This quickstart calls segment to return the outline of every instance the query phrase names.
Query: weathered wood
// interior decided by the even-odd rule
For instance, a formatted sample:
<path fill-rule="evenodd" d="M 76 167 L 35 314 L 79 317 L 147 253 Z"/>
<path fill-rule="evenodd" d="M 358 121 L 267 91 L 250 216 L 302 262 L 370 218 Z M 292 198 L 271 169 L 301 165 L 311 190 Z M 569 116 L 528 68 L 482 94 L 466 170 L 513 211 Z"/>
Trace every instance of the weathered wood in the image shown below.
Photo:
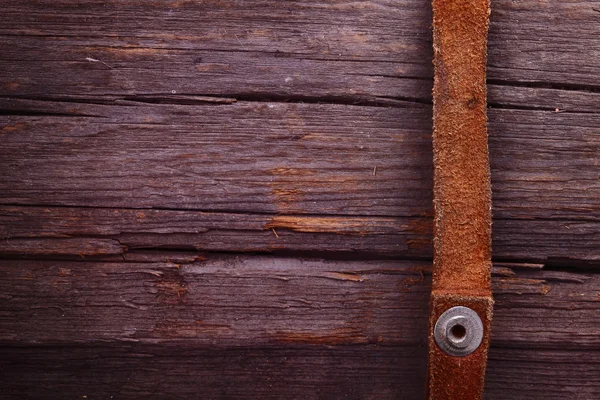
<path fill-rule="evenodd" d="M 431 16 L 429 3 L 415 0 L 358 2 L 186 1 L 6 0 L 0 18 L 0 256 L 57 259 L 0 261 L 1 382 L 3 398 L 107 397 L 124 398 L 309 398 L 422 398 L 429 263 L 386 261 L 308 261 L 266 257 L 219 257 L 180 250 L 320 253 L 327 257 L 390 257 L 428 259 L 431 255 Z M 596 1 L 492 1 L 488 72 L 490 139 L 494 201 L 494 258 L 498 261 L 530 261 L 566 269 L 582 264 L 596 266 L 599 260 L 600 172 L 598 168 L 600 87 L 598 8 Z M 497 266 L 493 285 L 497 302 L 486 390 L 488 398 L 600 398 L 600 344 L 597 333 L 599 280 L 595 274 Z"/>
<path fill-rule="evenodd" d="M 242 102 L 228 105 L 140 105 L 128 107 L 65 103 L 50 105 L 75 114 L 94 115 L 99 117 L 4 116 L 0 167 L 4 172 L 0 178 L 2 204 L 40 204 L 136 208 L 145 207 L 268 213 L 352 214 L 377 216 L 420 215 L 431 213 L 431 151 L 429 110 L 356 106 Z M 596 220 L 600 219 L 600 170 L 596 165 L 600 140 L 596 127 L 600 122 L 599 115 L 490 109 L 490 145 L 495 218 L 566 218 Z M 7 108 L 17 100 L 5 100 L 1 103 Z M 45 102 L 24 102 L 38 105 L 43 113 Z"/>
<path fill-rule="evenodd" d="M 126 248 L 120 244 L 117 240 L 108 239 L 86 238 L 55 238 L 51 239 L 43 238 L 25 238 L 7 238 L 0 242 L 0 255 L 5 256 L 44 257 L 79 256 L 80 258 L 101 256 L 120 255 L 124 253 Z"/>
<path fill-rule="evenodd" d="M 365 345 L 346 347 L 310 346 L 294 346 L 288 349 L 233 349 L 213 351 L 204 349 L 128 344 L 116 346 L 88 347 L 54 347 L 40 346 L 4 349 L 0 362 L 2 372 L 3 398 L 18 400 L 29 397 L 49 399 L 86 398 L 153 399 L 197 398 L 200 392 L 203 398 L 270 399 L 323 399 L 334 398 L 363 399 L 423 399 L 425 355 L 422 347 L 377 347 Z M 486 399 L 593 399 L 600 395 L 598 380 L 600 369 L 597 351 L 499 349 L 491 348 L 485 392 Z"/>
<path fill-rule="evenodd" d="M 393 399 L 400 397 L 409 400 L 423 398 L 425 358 L 422 349 L 417 347 L 329 346 L 294 345 L 286 349 L 261 349 L 241 348 L 215 351 L 177 346 L 152 346 L 127 343 L 119 346 L 85 347 L 78 346 L 69 348 L 40 346 L 8 349 L 0 360 L 3 399 L 16 400 L 30 397 L 48 399 L 81 398 L 86 395 L 88 399 L 140 399 L 187 399 L 191 398 L 214 399 Z"/>
<path fill-rule="evenodd" d="M 553 85 L 566 88 L 599 90 L 597 77 L 600 73 L 600 66 L 594 61 L 600 49 L 600 39 L 597 34 L 598 12 L 597 1 L 580 1 L 574 0 L 541 2 L 534 0 L 527 0 L 516 3 L 511 0 L 497 0 L 491 3 L 492 13 L 490 20 L 488 69 L 490 78 L 509 82 L 513 81 L 546 85 Z"/>
<path fill-rule="evenodd" d="M 308 0 L 295 2 L 249 1 L 230 3 L 215 1 L 194 2 L 126 1 L 80 1 L 76 7 L 66 0 L 42 1 L 5 0 L 0 28 L 1 49 L 5 62 L 1 67 L 3 93 L 32 96 L 162 93 L 245 95 L 332 97 L 347 99 L 390 97 L 429 99 L 431 83 L 432 67 L 430 3 L 416 0 L 362 2 L 344 1 L 331 4 Z M 600 40 L 595 29 L 598 19 L 597 4 L 594 0 L 550 2 L 497 0 L 493 2 L 489 41 L 489 76 L 491 80 L 511 84 L 552 84 L 565 86 L 598 88 Z"/>
<path fill-rule="evenodd" d="M 170 398 L 185 397 L 201 387 L 208 397 L 264 398 L 315 398 L 347 395 L 351 398 L 421 398 L 423 388 L 429 281 L 427 263 L 303 260 L 267 257 L 211 256 L 207 259 L 181 265 L 161 262 L 129 263 L 108 263 L 61 261 L 0 261 L 0 338 L 4 355 L 1 360 L 3 392 L 14 397 L 30 395 L 47 398 L 68 394 L 91 397 L 108 394 L 126 398 L 145 395 Z M 571 393 L 571 398 L 591 398 L 600 392 L 598 352 L 600 345 L 597 329 L 599 281 L 597 275 L 507 268 L 497 269 L 494 278 L 496 307 L 486 392 L 489 398 L 556 398 Z"/>
<path fill-rule="evenodd" d="M 600 354 L 597 350 L 591 351 L 565 350 L 558 347 L 551 350 L 542 350 L 524 351 L 520 349 L 498 349 L 491 347 L 489 355 L 484 398 L 511 399 L 579 399 L 586 400 L 600 397 L 600 392 L 597 386 L 600 373 Z"/>
<path fill-rule="evenodd" d="M 426 184 L 430 161 L 410 155 L 425 154 L 430 147 L 427 132 L 415 130 L 427 117 L 427 111 L 402 110 L 403 128 L 384 115 L 394 110 L 369 107 L 335 106 L 253 102 L 219 106 L 174 106 L 170 105 L 129 107 L 85 106 L 85 113 L 94 112 L 104 118 L 2 117 L 10 132 L 4 136 L 0 166 L 5 172 L 0 179 L 3 203 L 83 205 L 129 207 L 152 207 L 281 213 L 291 212 L 375 214 L 385 212 L 384 205 L 399 207 L 409 213 L 424 212 L 431 190 Z M 332 113 L 319 111 L 324 107 L 336 114 L 336 122 L 331 121 Z M 373 170 L 379 164 L 378 173 L 373 177 Z"/>
<path fill-rule="evenodd" d="M 570 90 L 540 87 L 526 87 L 510 85 L 509 84 L 501 85 L 492 84 L 488 83 L 488 106 L 492 108 L 502 107 L 500 108 L 547 111 L 558 113 L 562 113 L 566 112 L 583 114 L 588 113 L 598 113 L 600 109 L 600 91 L 586 90 Z M 585 115 L 578 115 L 578 119 L 586 119 Z"/>
<path fill-rule="evenodd" d="M 127 256 L 126 249 L 181 249 L 222 252 L 312 252 L 417 259 L 430 259 L 432 255 L 432 218 L 412 217 L 375 217 L 280 215 L 206 212 L 175 210 L 89 208 L 0 206 L 0 255 L 22 256 L 65 255 L 86 256 L 120 254 Z M 496 260 L 512 260 L 536 262 L 565 267 L 581 264 L 590 266 L 599 264 L 600 225 L 596 222 L 553 220 L 513 220 L 497 219 L 493 226 L 493 255 Z M 109 239 L 121 244 L 107 252 L 104 242 Z M 42 240 L 32 241 L 32 238 L 45 239 L 45 253 L 41 246 Z M 82 251 L 83 247 L 96 250 Z"/>
<path fill-rule="evenodd" d="M 267 257 L 207 255 L 191 263 L 153 262 L 1 261 L 0 268 L 1 309 L 0 342 L 4 345 L 57 345 L 132 342 L 150 344 L 177 341 L 204 348 L 253 347 L 279 347 L 291 344 L 347 345 L 351 344 L 408 345 L 424 344 L 426 337 L 430 263 L 383 261 L 336 261 Z M 495 270 L 494 293 L 496 300 L 493 343 L 496 347 L 597 349 L 600 345 L 596 324 L 599 307 L 600 280 L 597 275 L 554 271 L 502 268 Z"/>

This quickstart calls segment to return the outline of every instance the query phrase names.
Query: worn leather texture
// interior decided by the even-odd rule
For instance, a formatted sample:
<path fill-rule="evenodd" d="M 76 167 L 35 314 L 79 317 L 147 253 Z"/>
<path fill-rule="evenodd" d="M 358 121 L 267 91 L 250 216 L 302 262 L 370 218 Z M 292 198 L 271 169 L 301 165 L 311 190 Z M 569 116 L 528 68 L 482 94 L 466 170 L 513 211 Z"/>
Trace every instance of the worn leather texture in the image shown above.
<path fill-rule="evenodd" d="M 492 315 L 491 278 L 491 190 L 487 135 L 487 114 L 486 75 L 487 37 L 490 9 L 489 0 L 433 0 L 433 35 L 435 76 L 433 89 L 434 109 L 433 147 L 434 151 L 434 207 L 435 211 L 434 254 L 429 337 L 429 354 L 427 384 L 427 399 L 458 399 L 465 400 L 482 398 Z M 484 335 L 482 343 L 476 351 L 464 357 L 448 356 L 438 347 L 433 336 L 433 327 L 439 316 L 449 308 L 458 305 L 470 307 L 478 313 L 484 324 Z"/>

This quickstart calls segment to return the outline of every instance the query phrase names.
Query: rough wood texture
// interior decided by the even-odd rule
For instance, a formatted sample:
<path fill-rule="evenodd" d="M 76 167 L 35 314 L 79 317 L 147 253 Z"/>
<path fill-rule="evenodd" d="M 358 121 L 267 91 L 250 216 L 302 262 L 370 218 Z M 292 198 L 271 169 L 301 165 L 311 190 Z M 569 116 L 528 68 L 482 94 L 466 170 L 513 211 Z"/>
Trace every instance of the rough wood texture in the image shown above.
<path fill-rule="evenodd" d="M 2 107 L 8 110 L 26 107 L 40 113 L 81 115 L 77 118 L 54 116 L 1 116 L 3 137 L 0 184 L 2 204 L 32 204 L 140 208 L 165 208 L 215 211 L 386 216 L 431 214 L 431 112 L 424 108 L 385 108 L 360 106 L 242 102 L 226 105 L 148 105 L 137 102 L 125 106 L 35 102 L 2 99 Z M 597 133 L 600 117 L 595 114 L 577 114 L 499 109 L 489 111 L 494 214 L 496 218 L 546 218 L 600 220 L 600 188 L 595 184 L 600 178 L 596 155 L 600 140 Z"/>
<path fill-rule="evenodd" d="M 1 46 L 4 60 L 11 61 L 1 67 L 9 72 L 1 77 L 6 92 L 29 96 L 131 94 L 149 93 L 222 94 L 250 94 L 294 96 L 338 96 L 344 98 L 395 96 L 430 99 L 430 82 L 417 82 L 432 77 L 431 3 L 415 0 L 379 0 L 371 2 L 340 1 L 330 4 L 317 1 L 274 2 L 267 0 L 232 3 L 214 0 L 200 2 L 182 1 L 81 1 L 75 6 L 66 0 L 40 1 L 6 0 L 0 32 L 6 39 Z M 569 0 L 549 2 L 498 0 L 493 2 L 489 41 L 489 79 L 519 86 L 531 84 L 597 88 L 600 71 L 596 58 L 600 45 L 595 29 L 598 17 L 597 2 Z M 89 62 L 88 57 L 106 62 Z M 23 75 L 24 65 L 31 68 Z"/>
<path fill-rule="evenodd" d="M 82 398 L 137 399 L 141 397 L 151 399 L 178 399 L 195 398 L 218 399 L 377 399 L 396 399 L 399 394 L 405 398 L 423 398 L 422 377 L 425 368 L 422 349 L 415 347 L 382 347 L 363 345 L 344 347 L 296 345 L 277 349 L 231 349 L 218 351 L 175 346 L 141 346 L 133 344 L 124 344 L 118 347 L 106 345 L 99 347 L 73 347 L 66 351 L 62 348 L 50 347 L 12 348 L 0 358 L 0 365 L 10 386 L 4 389 L 4 399 L 15 400 L 28 396 L 46 399 Z M 48 360 L 61 360 L 59 365 Z"/>
<path fill-rule="evenodd" d="M 332 345 L 345 344 L 416 345 L 426 343 L 427 308 L 430 285 L 430 263 L 390 261 L 329 261 L 293 258 L 204 255 L 198 259 L 166 261 L 104 262 L 14 260 L 0 262 L 2 303 L 0 341 L 5 345 L 55 345 L 133 342 L 148 344 L 184 340 L 197 346 L 210 348 L 283 346 L 289 343 Z M 600 281 L 597 275 L 502 267 L 495 270 L 494 291 L 498 300 L 493 342 L 496 347 L 545 348 L 597 349 L 600 345 L 595 322 L 598 312 Z M 528 318 L 526 327 L 518 321 Z"/>
<path fill-rule="evenodd" d="M 138 207 L 142 206 L 272 212 L 344 213 L 378 215 L 414 214 L 430 211 L 430 113 L 411 110 L 376 110 L 366 107 L 280 105 L 277 100 L 379 104 L 412 107 L 429 101 L 431 85 L 430 14 L 428 2 L 340 3 L 333 7 L 307 1 L 294 3 L 249 2 L 243 8 L 214 2 L 199 3 L 109 2 L 85 2 L 74 8 L 69 2 L 8 2 L 1 30 L 3 55 L 1 94 L 10 98 L 2 107 L 8 113 L 97 115 L 76 102 L 114 102 L 120 99 L 193 104 L 211 101 L 197 96 L 218 96 L 215 104 L 228 104 L 221 97 L 255 100 L 263 98 L 274 103 L 238 105 L 232 108 L 160 107 L 105 109 L 101 116 L 121 114 L 120 124 L 104 124 L 110 121 L 5 117 L 3 134 L 23 152 L 21 135 L 45 133 L 54 145 L 41 140 L 29 153 L 3 167 L 12 180 L 3 184 L 5 202 Z M 596 115 L 598 100 L 593 53 L 599 49 L 598 39 L 584 27 L 597 21 L 594 2 L 561 2 L 550 7 L 531 2 L 496 1 L 493 5 L 489 59 L 490 105 L 528 110 L 490 110 L 491 153 L 496 217 L 598 219 L 598 187 Z M 16 98 L 69 99 L 68 105 L 19 103 Z M 33 162 L 39 151 L 61 157 Z M 239 155 L 228 164 L 217 158 L 223 154 Z M 160 151 L 156 142 L 171 143 L 170 152 Z M 73 171 L 94 162 L 97 171 Z M 569 16 L 548 24 L 559 10 Z M 175 122 L 179 124 L 166 133 L 163 125 Z M 139 26 L 145 29 L 131 32 L 130 26 Z M 124 148 L 131 157 L 121 156 Z M 175 173 L 178 181 L 168 182 Z"/>
<path fill-rule="evenodd" d="M 0 262 L 1 375 L 2 398 L 190 398 L 206 392 L 206 398 L 423 398 L 427 281 L 419 272 L 431 258 L 431 118 L 432 56 L 430 3 L 418 0 L 335 1 L 121 1 L 5 0 L 0 19 L 0 256 L 14 260 Z M 494 290 L 498 307 L 486 386 L 488 398 L 599 398 L 598 277 L 591 271 L 600 263 L 600 171 L 598 167 L 600 110 L 598 11 L 597 1 L 493 0 L 489 40 L 488 105 L 494 210 L 493 256 L 497 264 Z M 359 262 L 255 258 L 247 252 L 273 252 L 297 257 L 360 258 Z M 369 260 L 383 257 L 425 260 L 421 263 Z M 214 251 L 240 252 L 239 258 L 214 258 Z M 526 262 L 546 265 L 526 265 L 512 271 L 509 265 Z"/>
<path fill-rule="evenodd" d="M 89 257 L 120 253 L 127 255 L 127 249 L 151 248 L 238 252 L 318 252 L 322 254 L 382 257 L 399 257 L 413 259 L 432 258 L 432 219 L 425 217 L 384 217 L 281 215 L 205 212 L 178 210 L 92 208 L 0 206 L 0 254 L 24 257 L 29 254 L 44 255 L 39 243 L 47 243 L 48 255 Z M 555 267 L 587 266 L 596 267 L 600 262 L 600 225 L 596 222 L 557 220 L 513 220 L 497 219 L 493 226 L 493 255 L 496 260 L 540 262 Z M 83 252 L 76 246 L 68 246 L 79 241 L 82 245 L 87 240 L 86 246 L 95 246 L 93 251 Z M 107 239 L 118 241 L 123 247 L 103 246 Z M 43 238 L 43 241 L 33 241 L 29 238 Z"/>
<path fill-rule="evenodd" d="M 381 347 L 369 345 L 358 345 L 350 347 L 312 346 L 294 346 L 284 349 L 232 349 L 216 351 L 175 346 L 140 346 L 132 343 L 119 346 L 79 346 L 67 348 L 42 346 L 4 349 L 0 364 L 5 380 L 11 384 L 4 390 L 4 399 L 20 400 L 26 397 L 61 400 L 67 397 L 138 399 L 142 397 L 152 399 L 169 399 L 196 398 L 201 387 L 203 398 L 218 399 L 370 399 L 422 399 L 425 368 L 424 349 L 417 347 Z M 598 378 L 600 371 L 597 352 L 566 350 L 548 350 L 492 349 L 489 356 L 489 367 L 485 389 L 486 399 L 593 399 L 598 397 Z"/>
<path fill-rule="evenodd" d="M 405 392 L 416 399 L 423 388 L 430 263 L 387 261 L 330 261 L 264 257 L 214 256 L 186 263 L 160 262 L 160 254 L 143 262 L 5 261 L 0 263 L 0 344 L 12 348 L 1 361 L 8 374 L 2 390 L 9 394 L 42 394 L 56 386 L 88 396 L 109 393 L 131 398 L 153 390 L 154 396 L 183 396 L 194 387 L 192 381 L 170 394 L 180 372 L 188 369 L 212 383 L 206 387 L 214 397 L 219 391 L 244 398 L 256 397 L 270 377 L 275 388 L 267 398 L 302 397 L 337 396 L 346 392 L 351 398 L 391 398 Z M 503 268 L 496 268 L 494 287 L 496 301 L 488 391 L 490 398 L 503 398 L 505 380 L 510 379 L 512 391 L 525 390 L 522 395 L 557 396 L 575 391 L 580 384 L 583 395 L 600 394 L 599 380 L 576 377 L 576 370 L 588 377 L 600 367 L 596 355 L 600 346 L 596 325 L 600 279 L 594 274 Z M 86 369 L 67 376 L 63 367 L 39 360 L 45 356 L 69 364 L 69 370 L 84 362 Z M 556 384 L 552 389 L 530 386 L 549 378 Z M 567 353 L 574 355 L 587 351 L 585 357 L 564 362 Z M 250 385 L 246 394 L 238 387 L 225 387 L 241 385 Z M 60 349 L 73 346 L 73 350 L 62 356 Z M 349 377 L 355 372 L 362 376 L 357 380 Z M 40 382 L 28 388 L 27 382 Z"/>

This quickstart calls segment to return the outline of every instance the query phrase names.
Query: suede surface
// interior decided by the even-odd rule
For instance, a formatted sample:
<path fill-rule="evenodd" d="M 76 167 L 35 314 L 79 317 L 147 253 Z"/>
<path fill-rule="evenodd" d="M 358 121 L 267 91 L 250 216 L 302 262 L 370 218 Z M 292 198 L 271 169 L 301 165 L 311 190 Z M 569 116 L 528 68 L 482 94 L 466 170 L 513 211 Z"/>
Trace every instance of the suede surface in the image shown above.
<path fill-rule="evenodd" d="M 433 34 L 435 78 L 433 91 L 434 109 L 433 149 L 434 155 L 434 258 L 429 337 L 429 364 L 427 386 L 429 399 L 478 399 L 482 398 L 492 312 L 492 302 L 490 286 L 491 270 L 491 190 L 487 135 L 486 56 L 490 5 L 488 0 L 433 0 Z M 464 357 L 452 357 L 441 351 L 433 339 L 433 327 L 439 316 L 447 309 L 459 305 L 467 306 L 479 313 L 484 325 L 484 340 L 474 353 Z"/>

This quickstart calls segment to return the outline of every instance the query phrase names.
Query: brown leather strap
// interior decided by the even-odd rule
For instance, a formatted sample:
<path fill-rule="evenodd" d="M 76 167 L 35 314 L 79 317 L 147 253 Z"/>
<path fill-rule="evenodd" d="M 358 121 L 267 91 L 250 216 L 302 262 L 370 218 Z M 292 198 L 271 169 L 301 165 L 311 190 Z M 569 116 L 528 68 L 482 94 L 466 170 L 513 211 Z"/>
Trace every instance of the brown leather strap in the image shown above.
<path fill-rule="evenodd" d="M 482 397 L 492 314 L 492 301 L 490 285 L 491 265 L 491 193 L 487 139 L 486 92 L 485 73 L 488 23 L 489 19 L 489 0 L 433 0 L 434 59 L 435 73 L 433 94 L 434 102 L 434 202 L 435 214 L 434 261 L 430 316 L 429 343 L 429 364 L 427 382 L 427 399 L 478 399 Z M 470 354 L 459 356 L 447 354 L 436 342 L 434 335 L 435 324 L 444 312 L 453 306 L 465 306 L 475 311 L 483 323 L 483 339 L 478 348 Z"/>

